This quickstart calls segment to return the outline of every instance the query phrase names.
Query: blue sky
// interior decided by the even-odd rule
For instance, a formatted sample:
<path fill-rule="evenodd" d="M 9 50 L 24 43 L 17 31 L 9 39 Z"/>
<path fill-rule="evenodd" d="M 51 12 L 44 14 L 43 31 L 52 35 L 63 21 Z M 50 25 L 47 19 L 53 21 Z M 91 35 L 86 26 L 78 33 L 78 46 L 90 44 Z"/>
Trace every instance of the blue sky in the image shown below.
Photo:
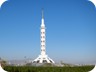
<path fill-rule="evenodd" d="M 42 16 L 41 13 L 42 7 L 44 10 L 44 14 L 46 29 L 46 44 L 47 52 L 48 56 L 54 60 L 55 61 L 62 61 L 68 63 L 96 63 L 96 10 L 94 5 L 90 2 L 86 0 L 10 0 L 7 2 L 5 2 L 0 10 L 0 57 L 7 60 L 20 59 L 24 59 L 24 57 L 33 59 L 34 60 L 40 53 L 40 34 L 41 16 Z"/>

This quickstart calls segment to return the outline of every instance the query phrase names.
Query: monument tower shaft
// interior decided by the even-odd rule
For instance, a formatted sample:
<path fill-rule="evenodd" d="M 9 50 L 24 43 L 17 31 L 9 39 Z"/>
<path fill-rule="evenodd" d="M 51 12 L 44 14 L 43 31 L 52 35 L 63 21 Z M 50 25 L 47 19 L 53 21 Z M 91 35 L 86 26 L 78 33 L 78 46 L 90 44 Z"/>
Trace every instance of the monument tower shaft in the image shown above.
<path fill-rule="evenodd" d="M 40 50 L 41 54 L 32 62 L 35 63 L 54 63 L 54 62 L 51 58 L 50 59 L 46 53 L 46 28 L 44 22 L 44 14 L 42 9 L 42 14 L 41 25 L 40 32 L 40 36 L 41 44 L 40 42 L 41 46 L 41 52 Z"/>
<path fill-rule="evenodd" d="M 45 28 L 44 19 L 43 11 L 42 10 L 42 15 L 41 28 L 41 55 L 46 55 L 46 32 Z"/>

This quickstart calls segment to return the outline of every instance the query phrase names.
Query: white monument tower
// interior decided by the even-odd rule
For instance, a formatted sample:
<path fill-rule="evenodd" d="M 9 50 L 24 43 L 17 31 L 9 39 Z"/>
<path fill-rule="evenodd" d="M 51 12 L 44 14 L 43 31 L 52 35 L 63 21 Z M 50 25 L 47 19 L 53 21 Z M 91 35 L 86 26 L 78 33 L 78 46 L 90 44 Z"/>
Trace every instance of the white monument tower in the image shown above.
<path fill-rule="evenodd" d="M 46 33 L 45 29 L 46 29 L 44 22 L 44 18 L 43 11 L 42 9 L 42 14 L 41 27 L 41 33 L 40 31 L 41 37 L 40 36 L 41 40 L 41 54 L 32 62 L 35 63 L 54 63 L 54 61 L 50 58 L 49 58 L 47 54 L 46 56 Z"/>

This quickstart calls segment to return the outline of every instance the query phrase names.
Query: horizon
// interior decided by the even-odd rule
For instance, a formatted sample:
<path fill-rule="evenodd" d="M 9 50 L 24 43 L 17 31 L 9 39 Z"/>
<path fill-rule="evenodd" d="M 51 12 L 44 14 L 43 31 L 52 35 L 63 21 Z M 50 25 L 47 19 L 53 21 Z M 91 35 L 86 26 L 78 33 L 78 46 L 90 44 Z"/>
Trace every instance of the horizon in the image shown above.
<path fill-rule="evenodd" d="M 39 0 L 41 1 L 35 0 L 24 0 L 22 3 L 22 0 L 9 0 L 3 4 L 0 10 L 0 56 L 2 59 L 9 60 L 17 60 L 29 58 L 33 59 L 33 60 L 40 55 L 40 29 L 42 14 L 42 6 L 44 10 L 44 17 L 46 29 L 46 51 L 47 55 L 55 61 L 61 61 L 69 63 L 76 63 L 74 64 L 81 63 L 92 63 L 96 64 L 96 10 L 94 5 L 90 2 L 86 0 L 72 0 L 74 1 L 63 0 L 59 1 L 59 0 L 55 1 L 57 0 L 50 1 L 52 0 Z"/>

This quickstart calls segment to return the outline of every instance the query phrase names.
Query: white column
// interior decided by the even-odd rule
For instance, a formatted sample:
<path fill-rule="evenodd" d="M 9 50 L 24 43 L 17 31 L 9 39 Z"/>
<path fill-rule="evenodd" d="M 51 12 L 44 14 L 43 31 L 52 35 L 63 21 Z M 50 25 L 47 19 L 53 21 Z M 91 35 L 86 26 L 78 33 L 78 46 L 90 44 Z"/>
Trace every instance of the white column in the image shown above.
<path fill-rule="evenodd" d="M 42 56 L 46 55 L 46 40 L 45 29 L 44 18 L 42 17 L 41 30 L 41 54 Z"/>

